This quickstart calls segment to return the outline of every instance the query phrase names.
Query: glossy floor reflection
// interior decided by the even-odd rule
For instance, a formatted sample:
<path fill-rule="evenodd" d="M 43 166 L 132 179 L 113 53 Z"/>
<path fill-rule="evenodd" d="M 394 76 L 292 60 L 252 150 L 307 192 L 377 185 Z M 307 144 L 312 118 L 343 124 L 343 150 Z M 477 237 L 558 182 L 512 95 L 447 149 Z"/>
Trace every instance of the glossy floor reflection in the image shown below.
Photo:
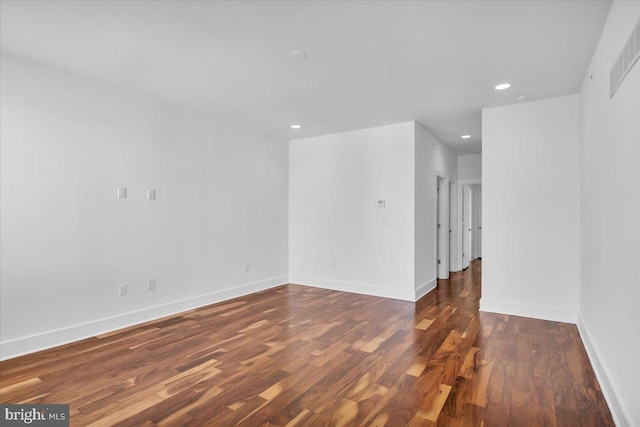
<path fill-rule="evenodd" d="M 0 363 L 0 401 L 6 403 L 70 403 L 72 425 L 158 425 L 195 426 L 326 425 L 330 426 L 485 425 L 614 425 L 574 325 L 478 312 L 481 262 L 475 260 L 467 271 L 456 273 L 415 304 L 407 302 L 294 285 L 287 285 L 61 347 Z"/>

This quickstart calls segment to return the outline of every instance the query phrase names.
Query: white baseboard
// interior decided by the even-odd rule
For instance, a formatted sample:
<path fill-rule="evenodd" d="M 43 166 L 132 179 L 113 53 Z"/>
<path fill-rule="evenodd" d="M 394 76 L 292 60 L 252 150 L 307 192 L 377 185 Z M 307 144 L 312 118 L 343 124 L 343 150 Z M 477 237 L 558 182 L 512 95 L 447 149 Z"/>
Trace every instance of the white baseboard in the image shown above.
<path fill-rule="evenodd" d="M 423 284 L 422 286 L 415 290 L 415 301 L 417 301 L 424 296 L 429 292 L 434 289 L 436 288 L 437 283 L 437 279 L 435 278 L 430 281 Z"/>
<path fill-rule="evenodd" d="M 415 301 L 414 289 L 407 289 L 391 288 L 378 285 L 354 282 L 342 281 L 298 275 L 294 275 L 290 276 L 290 283 L 333 290 L 395 299 L 410 301 Z"/>
<path fill-rule="evenodd" d="M 552 307 L 529 304 L 525 304 L 503 301 L 493 300 L 489 300 L 485 298 L 481 298 L 480 303 L 480 311 L 520 316 L 574 324 L 577 322 L 577 311 L 556 307 Z"/>
<path fill-rule="evenodd" d="M 610 376 L 605 366 L 601 361 L 600 354 L 585 324 L 581 314 L 578 314 L 577 325 L 582 340 L 606 401 L 612 414 L 613 419 L 617 427 L 627 427 L 631 425 L 629 413 L 625 408 L 613 385 L 609 380 Z"/>
<path fill-rule="evenodd" d="M 0 360 L 4 360 L 62 345 L 149 321 L 219 302 L 278 286 L 288 283 L 288 276 L 284 275 L 227 289 L 222 290 L 203 295 L 127 313 L 37 334 L 8 341 L 0 342 Z"/>

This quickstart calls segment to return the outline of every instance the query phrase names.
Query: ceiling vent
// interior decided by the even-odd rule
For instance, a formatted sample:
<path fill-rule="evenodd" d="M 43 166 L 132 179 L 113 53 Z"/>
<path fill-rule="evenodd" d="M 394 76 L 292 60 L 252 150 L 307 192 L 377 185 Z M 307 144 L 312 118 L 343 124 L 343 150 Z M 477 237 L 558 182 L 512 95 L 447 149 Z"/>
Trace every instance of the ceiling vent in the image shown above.
<path fill-rule="evenodd" d="M 616 91 L 628 73 L 640 57 L 640 21 L 639 19 L 630 35 L 610 72 L 610 97 L 613 97 Z"/>

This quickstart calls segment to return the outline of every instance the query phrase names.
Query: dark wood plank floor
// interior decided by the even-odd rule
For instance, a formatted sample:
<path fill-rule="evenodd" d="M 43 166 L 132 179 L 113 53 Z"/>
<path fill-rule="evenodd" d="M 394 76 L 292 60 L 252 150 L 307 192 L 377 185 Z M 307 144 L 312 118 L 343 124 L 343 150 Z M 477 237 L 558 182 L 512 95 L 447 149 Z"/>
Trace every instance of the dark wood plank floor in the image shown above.
<path fill-rule="evenodd" d="M 288 285 L 90 339 L 0 363 L 0 403 L 70 403 L 71 425 L 279 426 L 308 425 L 347 426 L 420 426 L 425 425 L 460 426 L 605 426 L 614 424 L 574 325 L 478 312 L 481 262 L 476 260 L 468 270 L 456 274 L 415 304 L 406 302 L 293 285 Z"/>

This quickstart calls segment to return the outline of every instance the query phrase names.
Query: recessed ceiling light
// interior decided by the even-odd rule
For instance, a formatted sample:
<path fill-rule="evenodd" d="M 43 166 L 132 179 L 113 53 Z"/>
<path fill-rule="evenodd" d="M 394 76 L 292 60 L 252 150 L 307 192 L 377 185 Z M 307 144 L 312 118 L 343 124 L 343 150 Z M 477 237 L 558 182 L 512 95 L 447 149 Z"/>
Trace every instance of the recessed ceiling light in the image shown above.
<path fill-rule="evenodd" d="M 526 102 L 528 99 L 528 95 L 526 94 L 522 94 L 516 97 L 519 102 Z"/>
<path fill-rule="evenodd" d="M 292 124 L 290 127 L 293 129 L 300 129 L 302 126 L 299 124 Z"/>
<path fill-rule="evenodd" d="M 290 56 L 295 59 L 304 59 L 307 57 L 307 53 L 303 51 L 299 51 L 297 50 L 290 53 Z"/>
<path fill-rule="evenodd" d="M 511 87 L 511 84 L 507 83 L 501 83 L 503 84 L 499 84 L 496 86 L 495 87 L 496 90 L 503 90 L 507 89 Z"/>
<path fill-rule="evenodd" d="M 471 138 L 471 135 L 462 135 L 461 138 L 463 139 L 467 139 Z"/>

